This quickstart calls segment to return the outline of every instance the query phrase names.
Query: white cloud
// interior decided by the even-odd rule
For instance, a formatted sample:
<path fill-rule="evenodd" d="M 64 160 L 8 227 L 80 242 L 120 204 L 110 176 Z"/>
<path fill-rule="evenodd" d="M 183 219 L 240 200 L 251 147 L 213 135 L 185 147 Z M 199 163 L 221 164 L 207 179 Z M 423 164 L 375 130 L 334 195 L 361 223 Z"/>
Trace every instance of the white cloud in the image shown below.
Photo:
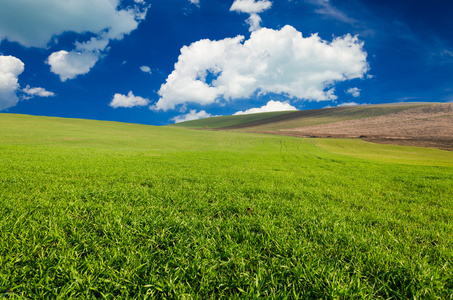
<path fill-rule="evenodd" d="M 68 79 L 73 79 L 79 75 L 82 75 L 88 73 L 94 65 L 95 65 L 99 58 L 99 54 L 90 52 L 80 52 L 74 51 L 68 52 L 63 50 L 61 51 L 55 52 L 50 55 L 45 63 L 50 64 L 52 72 L 59 75 L 61 81 L 65 81 Z"/>
<path fill-rule="evenodd" d="M 355 106 L 366 105 L 370 105 L 367 103 L 359 104 L 355 102 L 345 102 L 347 103 L 342 103 L 337 105 L 337 107 L 344 107 Z"/>
<path fill-rule="evenodd" d="M 250 26 L 248 31 L 252 32 L 261 29 L 261 19 L 258 14 L 268 9 L 272 6 L 272 2 L 265 0 L 256 1 L 254 0 L 235 0 L 231 7 L 230 6 L 230 11 L 235 11 L 239 13 L 247 13 L 251 15 L 245 22 Z"/>
<path fill-rule="evenodd" d="M 353 106 L 357 106 L 360 104 L 353 102 L 349 102 L 345 103 L 342 103 L 338 105 L 336 106 L 338 107 L 342 107 Z"/>
<path fill-rule="evenodd" d="M 267 0 L 256 1 L 254 0 L 235 0 L 230 9 L 230 11 L 235 11 L 244 13 L 255 14 L 260 13 L 268 9 L 272 6 L 272 2 Z"/>
<path fill-rule="evenodd" d="M 147 73 L 151 74 L 152 72 L 150 67 L 146 66 L 141 66 L 140 69 L 141 71 Z"/>
<path fill-rule="evenodd" d="M 135 1 L 134 7 L 119 8 L 120 0 L 31 0 L 2 0 L 0 14 L 0 41 L 6 39 L 13 42 L 17 42 L 27 47 L 35 47 L 46 48 L 49 42 L 65 32 L 73 32 L 81 34 L 90 33 L 96 35 L 88 41 L 75 43 L 75 49 L 69 52 L 65 51 L 58 51 L 51 54 L 46 62 L 51 66 L 51 71 L 59 75 L 62 81 L 87 73 L 102 56 L 102 53 L 108 51 L 108 45 L 111 40 L 120 40 L 138 27 L 139 22 L 145 18 L 148 8 L 142 0 Z"/>
<path fill-rule="evenodd" d="M 360 89 L 356 87 L 352 88 L 350 88 L 344 92 L 347 92 L 345 93 L 352 95 L 354 97 L 359 97 L 361 92 L 361 89 Z"/>
<path fill-rule="evenodd" d="M 38 0 L 2 0 L 0 14 L 0 40 L 5 39 L 17 42 L 27 47 L 38 47 L 45 48 L 47 44 L 54 37 L 68 31 L 79 33 L 91 32 L 99 36 L 103 34 L 109 39 L 122 39 L 123 34 L 128 34 L 138 26 L 138 20 L 143 19 L 146 9 L 140 9 L 137 7 L 132 7 L 124 9 L 117 9 L 121 0 Z M 141 0 L 137 3 L 143 3 Z"/>
<path fill-rule="evenodd" d="M 4 56 L 0 55 L 0 111 L 7 109 L 16 105 L 19 100 L 15 92 L 19 89 L 18 77 L 24 70 L 24 63 L 19 59 L 15 57 L 11 56 Z"/>
<path fill-rule="evenodd" d="M 198 6 L 200 5 L 200 1 L 198 0 L 189 0 L 190 2 L 191 3 Z"/>
<path fill-rule="evenodd" d="M 190 110 L 190 112 L 186 114 L 178 116 L 175 117 L 170 120 L 172 120 L 176 123 L 178 123 L 192 120 L 196 120 L 205 118 L 212 117 L 212 115 L 203 110 L 199 112 L 198 112 L 195 110 Z"/>
<path fill-rule="evenodd" d="M 249 18 L 246 21 L 246 22 L 249 26 L 249 31 L 252 32 L 256 31 L 260 29 L 261 29 L 261 17 L 257 14 L 251 14 Z"/>
<path fill-rule="evenodd" d="M 286 26 L 279 30 L 274 30 L 265 28 L 252 32 L 250 39 L 245 41 L 243 35 L 218 41 L 201 40 L 183 48 L 173 71 L 159 90 L 160 99 L 152 109 L 157 110 L 165 110 L 173 109 L 178 105 L 189 103 L 196 103 L 204 105 L 220 102 L 223 98 L 227 101 L 242 98 L 247 98 L 257 91 L 261 94 L 274 93 L 284 94 L 289 97 L 317 101 L 337 99 L 332 86 L 337 82 L 363 77 L 368 70 L 367 55 L 363 48 L 363 43 L 349 34 L 342 37 L 337 37 L 331 42 L 323 41 L 317 34 L 304 38 L 301 33 L 291 26 Z M 205 79 L 215 77 L 210 81 Z"/>
<path fill-rule="evenodd" d="M 265 105 L 259 108 L 253 108 L 249 109 L 249 110 L 236 112 L 234 115 L 241 115 L 257 113 L 269 112 L 284 111 L 292 111 L 297 110 L 297 108 L 289 104 L 289 102 L 283 102 L 275 101 L 271 100 Z"/>
<path fill-rule="evenodd" d="M 113 99 L 109 105 L 110 106 L 114 108 L 122 107 L 127 108 L 131 108 L 137 106 L 145 106 L 149 104 L 149 100 L 138 96 L 134 96 L 131 90 L 128 94 L 129 95 L 115 94 Z"/>
<path fill-rule="evenodd" d="M 48 91 L 43 88 L 40 87 L 32 88 L 28 85 L 27 84 L 26 88 L 22 89 L 22 92 L 28 95 L 29 95 L 30 98 L 35 96 L 42 97 L 52 97 L 56 95 L 52 92 Z"/>

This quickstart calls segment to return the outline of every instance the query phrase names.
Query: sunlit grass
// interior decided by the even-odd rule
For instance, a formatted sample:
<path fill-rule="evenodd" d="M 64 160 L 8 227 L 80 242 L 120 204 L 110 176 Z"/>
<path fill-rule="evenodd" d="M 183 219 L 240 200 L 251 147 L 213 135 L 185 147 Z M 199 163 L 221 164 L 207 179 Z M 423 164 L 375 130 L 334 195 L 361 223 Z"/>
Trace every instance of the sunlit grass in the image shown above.
<path fill-rule="evenodd" d="M 351 298 L 450 299 L 453 294 L 453 201 L 453 160 L 450 152 L 440 150 L 379 145 L 353 140 L 323 140 L 224 132 L 200 131 L 105 122 L 20 116 L 0 114 L 0 290 L 0 295 L 13 298 L 168 298 L 191 299 L 278 298 Z"/>

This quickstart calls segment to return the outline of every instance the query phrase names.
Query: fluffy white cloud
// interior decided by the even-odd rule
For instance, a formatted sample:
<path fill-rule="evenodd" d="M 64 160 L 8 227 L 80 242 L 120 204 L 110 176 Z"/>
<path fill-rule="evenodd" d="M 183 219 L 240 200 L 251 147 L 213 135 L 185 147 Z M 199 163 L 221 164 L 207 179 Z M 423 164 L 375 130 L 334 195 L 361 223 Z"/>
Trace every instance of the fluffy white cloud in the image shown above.
<path fill-rule="evenodd" d="M 284 111 L 293 111 L 298 109 L 287 102 L 274 101 L 272 100 L 265 105 L 259 108 L 253 108 L 249 109 L 249 110 L 236 112 L 234 115 L 241 115 L 257 113 L 269 112 Z"/>
<path fill-rule="evenodd" d="M 68 52 L 63 50 L 61 51 L 55 52 L 50 55 L 45 63 L 50 64 L 52 72 L 59 75 L 61 81 L 65 81 L 68 79 L 73 79 L 79 75 L 82 75 L 88 73 L 94 65 L 95 65 L 99 58 L 99 54 L 90 52 L 80 52 L 74 51 Z"/>
<path fill-rule="evenodd" d="M 87 42 L 75 42 L 75 49 L 69 52 L 65 51 L 60 51 L 52 53 L 47 60 L 52 72 L 59 75 L 62 81 L 87 73 L 102 56 L 102 53 L 108 50 L 108 45 L 111 40 L 120 40 L 138 27 L 139 22 L 145 18 L 147 9 L 143 0 L 135 1 L 134 7 L 119 9 L 120 0 L 31 0 L 2 0 L 0 14 L 0 41 L 4 39 L 22 44 L 27 47 L 38 47 L 45 48 L 51 40 L 65 32 L 85 33 L 89 32 L 96 35 Z"/>
<path fill-rule="evenodd" d="M 83 33 L 90 32 L 100 36 L 104 34 L 106 39 L 122 39 L 123 34 L 127 34 L 138 27 L 138 20 L 143 19 L 146 13 L 146 9 L 140 9 L 136 7 L 132 7 L 125 9 L 118 9 L 121 0 L 38 0 L 2 0 L 0 14 L 0 40 L 5 39 L 17 42 L 27 47 L 46 47 L 47 43 L 54 37 L 68 31 L 79 33 Z"/>
<path fill-rule="evenodd" d="M 230 11 L 235 11 L 244 13 L 255 14 L 260 13 L 268 9 L 272 6 L 272 2 L 265 0 L 258 1 L 252 0 L 235 0 L 230 9 Z"/>
<path fill-rule="evenodd" d="M 59 76 L 62 81 L 75 78 L 76 76 L 88 73 L 91 69 L 102 56 L 103 52 L 108 51 L 108 45 L 111 40 L 119 40 L 123 39 L 124 35 L 128 34 L 137 28 L 140 21 L 146 17 L 147 8 L 140 10 L 138 7 L 120 10 L 117 10 L 118 0 L 96 0 L 95 3 L 99 4 L 103 7 L 110 2 L 110 6 L 106 7 L 107 12 L 100 12 L 98 17 L 105 18 L 107 22 L 104 28 L 99 32 L 88 30 L 98 35 L 92 38 L 88 41 L 82 43 L 78 42 L 75 43 L 76 49 L 70 52 L 64 51 L 53 52 L 45 62 L 51 66 L 51 71 Z M 76 2 L 80 5 L 83 6 L 87 0 Z M 134 2 L 144 4 L 144 1 Z"/>
<path fill-rule="evenodd" d="M 212 117 L 212 115 L 203 110 L 199 112 L 198 112 L 195 110 L 190 110 L 190 112 L 186 114 L 178 116 L 175 117 L 170 120 L 172 120 L 176 123 L 178 123 L 192 120 L 196 120 L 205 118 Z"/>
<path fill-rule="evenodd" d="M 109 105 L 114 108 L 122 107 L 127 108 L 131 108 L 137 106 L 145 106 L 149 104 L 149 100 L 138 96 L 134 96 L 131 90 L 127 95 L 118 94 L 118 93 L 114 95 L 113 99 Z"/>
<path fill-rule="evenodd" d="M 204 105 L 220 102 L 222 98 L 227 100 L 250 97 L 255 91 L 261 94 L 274 93 L 284 94 L 289 97 L 317 101 L 336 99 L 332 86 L 337 82 L 357 78 L 362 78 L 368 70 L 367 55 L 363 48 L 363 43 L 356 37 L 350 35 L 334 38 L 332 42 L 323 41 L 317 34 L 305 38 L 294 27 L 286 26 L 279 30 L 274 30 L 265 28 L 252 32 L 250 39 L 245 41 L 243 35 L 218 41 L 201 40 L 183 48 L 173 71 L 159 90 L 160 99 L 152 109 L 157 110 L 166 110 L 173 109 L 178 105 L 192 102 Z"/>
<path fill-rule="evenodd" d="M 140 69 L 142 72 L 149 73 L 151 74 L 152 72 L 150 67 L 146 66 L 141 66 Z"/>
<path fill-rule="evenodd" d="M 19 100 L 15 92 L 19 89 L 18 77 L 24 70 L 24 63 L 19 59 L 15 57 L 11 56 L 4 56 L 0 55 L 0 111 L 1 111 L 14 106 L 18 103 Z"/>
<path fill-rule="evenodd" d="M 356 87 L 352 88 L 350 88 L 344 92 L 347 92 L 345 93 L 352 95 L 354 97 L 359 97 L 360 95 L 361 89 L 360 89 Z"/>
<path fill-rule="evenodd" d="M 231 7 L 230 6 L 230 11 L 235 11 L 241 13 L 247 13 L 251 15 L 246 21 L 249 26 L 249 31 L 252 32 L 260 29 L 261 19 L 258 14 L 268 9 L 272 6 L 272 2 L 265 0 L 256 1 L 254 0 L 235 0 Z"/>
<path fill-rule="evenodd" d="M 22 89 L 22 92 L 28 95 L 29 98 L 36 96 L 41 97 L 52 97 L 56 95 L 52 92 L 48 91 L 43 88 L 40 87 L 32 88 L 28 85 L 27 84 L 26 88 Z"/>
<path fill-rule="evenodd" d="M 195 5 L 199 6 L 200 2 L 199 0 L 189 0 L 190 2 L 191 3 Z"/>
<path fill-rule="evenodd" d="M 260 29 L 261 29 L 261 17 L 257 14 L 251 14 L 249 18 L 246 21 L 246 22 L 249 26 L 249 31 L 252 32 L 256 31 Z"/>

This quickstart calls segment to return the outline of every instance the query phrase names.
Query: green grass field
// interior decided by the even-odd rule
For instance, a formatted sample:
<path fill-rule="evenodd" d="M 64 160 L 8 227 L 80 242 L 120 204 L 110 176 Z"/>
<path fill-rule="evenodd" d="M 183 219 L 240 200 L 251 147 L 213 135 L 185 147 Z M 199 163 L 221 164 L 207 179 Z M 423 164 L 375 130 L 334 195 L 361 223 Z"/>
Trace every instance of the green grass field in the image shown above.
<path fill-rule="evenodd" d="M 453 152 L 431 149 L 371 144 L 360 140 L 309 139 L 233 132 L 206 131 L 105 122 L 0 114 L 0 299 L 95 299 L 269 299 L 453 299 Z"/>

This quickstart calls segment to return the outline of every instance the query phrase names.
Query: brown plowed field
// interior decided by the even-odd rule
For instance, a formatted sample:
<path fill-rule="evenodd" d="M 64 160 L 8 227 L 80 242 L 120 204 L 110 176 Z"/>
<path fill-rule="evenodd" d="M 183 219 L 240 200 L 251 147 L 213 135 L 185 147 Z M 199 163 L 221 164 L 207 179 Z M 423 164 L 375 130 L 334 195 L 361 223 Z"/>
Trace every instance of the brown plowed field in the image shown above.
<path fill-rule="evenodd" d="M 436 104 L 413 108 L 387 115 L 318 125 L 282 130 L 275 132 L 267 132 L 269 133 L 305 137 L 357 138 L 361 138 L 370 141 L 380 143 L 413 146 L 431 147 L 453 151 L 453 103 L 448 103 L 444 104 Z"/>

